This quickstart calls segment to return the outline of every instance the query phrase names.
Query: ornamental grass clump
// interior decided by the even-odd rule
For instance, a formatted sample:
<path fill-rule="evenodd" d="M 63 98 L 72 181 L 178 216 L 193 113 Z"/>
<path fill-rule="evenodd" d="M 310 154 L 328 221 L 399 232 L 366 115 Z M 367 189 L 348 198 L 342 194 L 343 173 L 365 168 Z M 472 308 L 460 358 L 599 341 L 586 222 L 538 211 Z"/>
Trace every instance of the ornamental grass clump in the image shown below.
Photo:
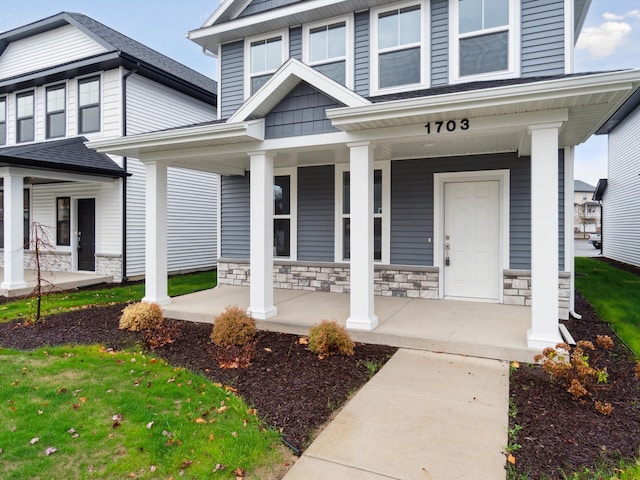
<path fill-rule="evenodd" d="M 593 398 L 596 390 L 606 389 L 609 377 L 606 367 L 598 367 L 605 352 L 613 347 L 613 340 L 608 336 L 597 335 L 596 343 L 601 349 L 597 351 L 592 341 L 580 340 L 573 348 L 565 343 L 558 343 L 555 348 L 551 347 L 545 348 L 542 354 L 535 357 L 535 361 L 541 364 L 544 371 L 550 376 L 551 380 L 562 384 L 575 400 L 591 399 L 597 411 L 607 416 L 613 412 L 613 408 L 609 402 L 601 402 Z M 594 352 L 592 359 L 587 352 Z"/>
<path fill-rule="evenodd" d="M 214 319 L 214 323 L 213 330 L 210 337 L 212 341 L 217 347 L 215 351 L 214 356 L 220 367 L 225 369 L 232 368 L 246 368 L 250 363 L 251 359 L 255 357 L 256 350 L 256 346 L 255 336 L 257 332 L 255 320 L 243 310 L 236 306 L 230 306 L 221 314 Z"/>
<path fill-rule="evenodd" d="M 133 331 L 141 331 L 150 330 L 155 328 L 162 324 L 164 319 L 161 307 L 157 304 L 153 303 L 138 302 L 127 306 L 123 309 L 118 328 Z"/>
<path fill-rule="evenodd" d="M 312 327 L 309 334 L 309 350 L 323 358 L 332 354 L 339 354 L 353 356 L 354 352 L 355 344 L 346 329 L 334 321 L 322 320 L 321 323 Z"/>

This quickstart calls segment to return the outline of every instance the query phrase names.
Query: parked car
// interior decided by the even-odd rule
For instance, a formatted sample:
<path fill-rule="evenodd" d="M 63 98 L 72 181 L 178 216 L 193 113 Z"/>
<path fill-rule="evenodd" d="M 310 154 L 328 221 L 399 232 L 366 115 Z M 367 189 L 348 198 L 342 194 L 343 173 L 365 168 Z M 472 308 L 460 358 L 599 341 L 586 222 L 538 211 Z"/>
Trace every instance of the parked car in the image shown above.
<path fill-rule="evenodd" d="M 589 235 L 589 241 L 592 245 L 593 243 L 594 248 L 599 249 L 601 248 L 601 234 L 596 233 L 592 233 L 590 234 Z"/>

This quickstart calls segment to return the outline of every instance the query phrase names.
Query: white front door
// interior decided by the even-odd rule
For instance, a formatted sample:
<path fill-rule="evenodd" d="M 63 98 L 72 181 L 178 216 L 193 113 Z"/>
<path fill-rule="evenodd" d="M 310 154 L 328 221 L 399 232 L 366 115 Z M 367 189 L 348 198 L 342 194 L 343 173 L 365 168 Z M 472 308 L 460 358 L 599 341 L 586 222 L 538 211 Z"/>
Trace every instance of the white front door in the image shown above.
<path fill-rule="evenodd" d="M 448 182 L 444 183 L 444 259 L 442 263 L 444 271 L 444 297 L 451 297 L 494 300 L 499 300 L 501 275 L 500 268 L 500 185 L 498 180 L 490 181 Z"/>

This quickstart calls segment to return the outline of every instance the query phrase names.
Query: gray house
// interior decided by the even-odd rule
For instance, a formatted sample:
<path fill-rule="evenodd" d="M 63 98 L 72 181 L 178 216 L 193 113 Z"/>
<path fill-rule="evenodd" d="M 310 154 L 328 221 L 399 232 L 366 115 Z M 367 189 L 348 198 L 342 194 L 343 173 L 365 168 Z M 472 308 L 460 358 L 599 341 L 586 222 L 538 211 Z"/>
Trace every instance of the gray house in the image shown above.
<path fill-rule="evenodd" d="M 159 191 L 146 193 L 156 201 L 162 198 L 164 164 L 217 171 L 221 176 L 220 243 L 218 266 L 220 284 L 247 285 L 250 291 L 250 313 L 259 320 L 276 316 L 273 288 L 314 290 L 350 295 L 349 329 L 374 330 L 378 324 L 374 300 L 376 295 L 434 299 L 455 299 L 531 306 L 528 345 L 533 349 L 558 342 L 558 319 L 567 317 L 572 306 L 573 170 L 574 146 L 586 140 L 639 87 L 640 71 L 579 75 L 572 72 L 573 50 L 589 6 L 588 0 L 506 1 L 415 0 L 411 1 L 340 0 L 225 0 L 202 27 L 189 33 L 189 38 L 217 56 L 219 68 L 219 121 L 198 127 L 90 142 L 98 151 L 139 157 Z M 163 238 L 164 205 L 158 201 L 146 220 L 156 224 L 156 238 Z M 168 304 L 165 281 L 147 285 L 147 299 Z M 151 246 L 147 260 L 163 273 L 165 260 L 160 246 Z"/>

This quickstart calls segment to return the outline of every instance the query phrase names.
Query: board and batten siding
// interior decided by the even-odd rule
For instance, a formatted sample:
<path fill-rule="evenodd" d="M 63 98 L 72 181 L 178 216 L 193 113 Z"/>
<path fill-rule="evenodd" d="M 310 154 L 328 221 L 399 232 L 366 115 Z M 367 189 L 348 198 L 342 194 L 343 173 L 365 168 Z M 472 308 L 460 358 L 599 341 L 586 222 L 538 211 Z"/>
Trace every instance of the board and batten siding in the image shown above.
<path fill-rule="evenodd" d="M 638 141 L 640 129 L 640 108 L 636 108 L 616 129 L 609 133 L 608 162 L 608 184 L 604 194 L 602 218 L 602 239 L 603 253 L 605 257 L 634 265 L 640 266 L 640 150 L 638 146 Z"/>
<path fill-rule="evenodd" d="M 302 26 L 290 28 L 289 33 L 289 53 L 290 57 L 302 61 Z"/>
<path fill-rule="evenodd" d="M 521 13 L 522 18 L 521 33 L 522 40 L 521 51 L 521 74 L 523 77 L 547 75 L 565 74 L 565 67 L 564 4 L 565 0 L 522 0 Z"/>
<path fill-rule="evenodd" d="M 9 78 L 33 71 L 47 68 L 85 58 L 105 52 L 105 48 L 70 24 L 61 27 L 16 41 L 11 42 L 0 57 L 0 78 Z"/>
<path fill-rule="evenodd" d="M 244 102 L 244 40 L 221 45 L 220 63 L 221 67 L 220 90 L 220 97 L 218 101 L 220 104 L 220 118 L 223 119 L 229 118 Z"/>
<path fill-rule="evenodd" d="M 220 226 L 221 257 L 235 259 L 249 259 L 250 253 L 250 172 L 246 172 L 245 176 L 222 176 L 220 183 L 221 205 Z"/>
<path fill-rule="evenodd" d="M 335 201 L 335 169 L 333 165 L 298 168 L 298 240 L 297 253 L 299 261 L 321 262 L 330 262 L 334 261 Z"/>

